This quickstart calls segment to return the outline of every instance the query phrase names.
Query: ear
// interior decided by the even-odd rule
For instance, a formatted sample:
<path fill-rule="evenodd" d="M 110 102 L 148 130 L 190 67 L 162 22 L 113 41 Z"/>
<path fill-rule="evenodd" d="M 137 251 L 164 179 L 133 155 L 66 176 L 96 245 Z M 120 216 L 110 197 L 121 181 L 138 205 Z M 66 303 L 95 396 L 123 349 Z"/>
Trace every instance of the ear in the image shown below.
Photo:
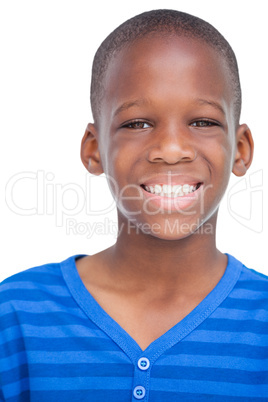
<path fill-rule="evenodd" d="M 90 123 L 87 127 L 84 135 L 81 142 L 81 159 L 84 165 L 89 172 L 95 175 L 99 175 L 103 173 L 103 170 L 101 162 L 97 139 L 97 133 L 96 129 L 94 125 Z"/>
<path fill-rule="evenodd" d="M 241 124 L 238 128 L 236 132 L 236 150 L 232 173 L 233 172 L 236 176 L 243 176 L 247 171 L 251 164 L 253 157 L 254 144 L 251 132 L 249 128 L 246 124 Z"/>

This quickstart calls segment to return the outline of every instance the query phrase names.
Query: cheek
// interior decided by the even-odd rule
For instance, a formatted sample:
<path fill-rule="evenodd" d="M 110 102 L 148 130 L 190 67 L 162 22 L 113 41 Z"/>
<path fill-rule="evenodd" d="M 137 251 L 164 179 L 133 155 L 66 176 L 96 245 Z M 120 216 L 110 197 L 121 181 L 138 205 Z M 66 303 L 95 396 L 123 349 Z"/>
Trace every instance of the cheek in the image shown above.
<path fill-rule="evenodd" d="M 117 180 L 124 181 L 128 182 L 131 178 L 131 174 L 135 168 L 136 164 L 140 162 L 141 156 L 141 150 L 144 148 L 141 145 L 141 141 L 138 141 L 133 138 L 123 138 L 120 136 L 115 135 L 107 139 L 101 145 L 101 159 L 103 163 L 104 172 L 112 177 Z"/>
<path fill-rule="evenodd" d="M 232 145 L 230 141 L 228 141 L 228 142 L 221 145 L 219 145 L 218 159 L 218 163 L 219 167 L 217 170 L 218 175 L 221 176 L 221 180 L 223 185 L 227 185 L 229 181 L 230 175 L 232 171 L 233 163 L 233 152 Z"/>
<path fill-rule="evenodd" d="M 142 199 L 142 189 L 136 184 L 137 178 L 134 174 L 136 161 L 135 155 L 129 146 L 123 146 L 120 144 L 110 142 L 101 156 L 104 170 L 111 193 L 117 204 L 118 208 L 123 210 L 124 208 L 130 212 L 132 203 L 134 205 L 137 200 Z"/>
<path fill-rule="evenodd" d="M 204 191 L 202 200 L 206 208 L 209 208 L 209 204 L 213 208 L 220 202 L 227 188 L 233 164 L 232 157 L 232 143 L 225 136 L 216 140 L 207 143 L 203 141 L 201 147 L 199 144 L 199 155 L 202 165 L 207 171 L 207 179 L 204 185 Z"/>
<path fill-rule="evenodd" d="M 229 143 L 219 144 L 215 148 L 214 146 L 215 155 L 213 159 L 211 159 L 211 187 L 206 193 L 207 204 L 212 206 L 212 208 L 219 205 L 223 197 L 228 185 L 232 169 L 232 148 Z"/>
<path fill-rule="evenodd" d="M 211 168 L 212 174 L 215 174 L 216 178 L 222 181 L 228 180 L 230 174 L 232 170 L 233 159 L 233 155 L 232 142 L 230 137 L 227 133 L 221 138 L 206 145 L 208 146 L 204 150 L 205 156 L 208 151 L 209 155 L 207 157 L 208 160 L 211 161 Z M 225 137 L 228 135 L 228 138 Z"/>

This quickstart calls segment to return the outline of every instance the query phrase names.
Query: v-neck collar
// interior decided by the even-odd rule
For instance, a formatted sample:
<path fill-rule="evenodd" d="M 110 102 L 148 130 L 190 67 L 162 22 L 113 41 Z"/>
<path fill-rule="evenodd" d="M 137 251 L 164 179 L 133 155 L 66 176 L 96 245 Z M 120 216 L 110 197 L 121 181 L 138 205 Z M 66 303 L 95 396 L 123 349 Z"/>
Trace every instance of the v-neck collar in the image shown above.
<path fill-rule="evenodd" d="M 228 260 L 227 266 L 224 274 L 221 279 L 215 287 L 192 311 L 173 327 L 153 342 L 143 351 L 135 340 L 109 315 L 105 311 L 91 295 L 83 283 L 77 270 L 75 261 L 85 255 L 76 255 L 69 258 L 61 263 L 61 271 L 68 288 L 72 296 L 80 307 L 89 318 L 93 322 L 113 340 L 128 356 L 134 364 L 140 356 L 145 356 L 149 358 L 152 364 L 162 354 L 188 335 L 210 315 L 224 301 L 235 285 L 241 273 L 242 264 L 231 255 L 227 254 Z"/>

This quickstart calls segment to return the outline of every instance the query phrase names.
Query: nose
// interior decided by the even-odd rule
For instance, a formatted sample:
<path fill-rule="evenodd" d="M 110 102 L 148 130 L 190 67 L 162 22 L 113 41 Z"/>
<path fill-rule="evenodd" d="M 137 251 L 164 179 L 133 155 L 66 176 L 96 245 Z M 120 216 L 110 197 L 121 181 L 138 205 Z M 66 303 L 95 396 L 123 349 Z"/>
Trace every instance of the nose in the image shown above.
<path fill-rule="evenodd" d="M 154 135 L 154 140 L 148 150 L 147 159 L 151 162 L 164 162 L 170 164 L 175 164 L 179 162 L 188 162 L 193 161 L 196 157 L 196 150 L 192 140 L 189 131 L 187 134 L 186 130 L 175 129 L 171 130 L 161 130 L 162 132 Z"/>

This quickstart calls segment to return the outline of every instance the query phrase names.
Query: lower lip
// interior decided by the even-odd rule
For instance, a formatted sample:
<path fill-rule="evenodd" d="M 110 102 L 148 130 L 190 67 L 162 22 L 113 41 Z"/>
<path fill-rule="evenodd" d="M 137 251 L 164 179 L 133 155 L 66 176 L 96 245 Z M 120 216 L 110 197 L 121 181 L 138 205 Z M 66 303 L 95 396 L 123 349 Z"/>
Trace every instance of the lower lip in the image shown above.
<path fill-rule="evenodd" d="M 164 211 L 170 211 L 174 212 L 175 211 L 179 212 L 188 209 L 196 203 L 199 198 L 200 193 L 203 185 L 199 185 L 201 186 L 195 191 L 184 196 L 178 197 L 168 197 L 154 194 L 147 191 L 141 187 L 149 205 L 153 205 L 159 209 L 159 211 L 163 210 Z"/>

